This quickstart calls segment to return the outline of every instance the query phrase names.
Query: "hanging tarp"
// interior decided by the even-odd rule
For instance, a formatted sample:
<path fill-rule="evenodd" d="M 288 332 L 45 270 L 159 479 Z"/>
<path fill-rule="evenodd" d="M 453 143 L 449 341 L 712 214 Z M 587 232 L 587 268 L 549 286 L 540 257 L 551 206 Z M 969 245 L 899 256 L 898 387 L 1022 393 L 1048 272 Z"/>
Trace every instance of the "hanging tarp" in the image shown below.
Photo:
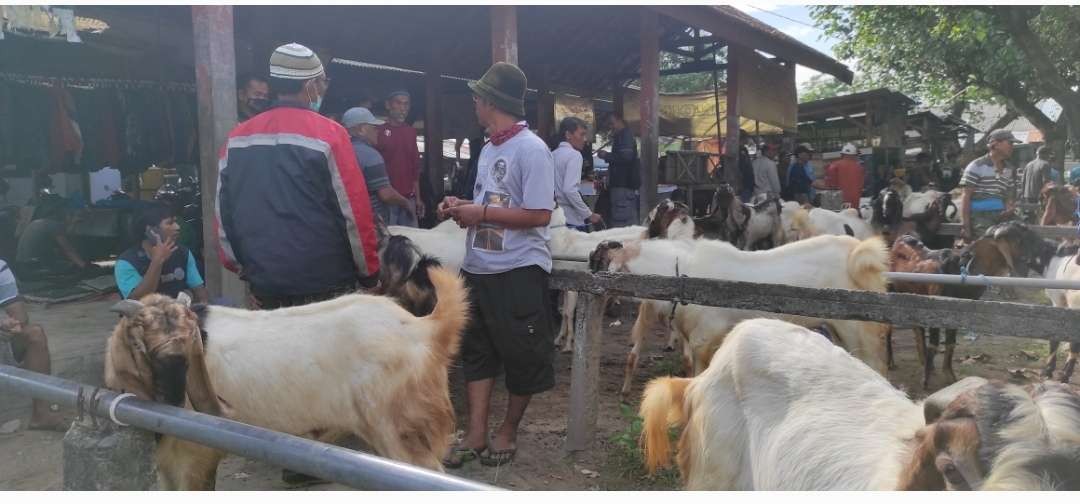
<path fill-rule="evenodd" d="M 798 105 L 794 66 L 789 64 L 784 66 L 769 60 L 752 50 L 738 49 L 733 46 L 729 51 L 729 56 L 736 59 L 736 71 L 734 72 L 738 93 L 737 113 L 742 117 L 746 117 L 793 131 L 797 127 Z"/>
<path fill-rule="evenodd" d="M 694 138 L 715 138 L 717 134 L 717 120 L 716 105 L 713 92 L 688 94 L 661 94 L 659 108 L 659 135 L 664 136 L 686 136 Z M 625 97 L 624 110 L 625 118 L 636 131 L 640 117 L 638 101 L 639 91 L 627 90 Z M 754 119 L 745 116 L 740 118 L 741 129 L 754 133 L 757 129 L 762 134 L 781 134 L 783 128 L 761 121 L 756 124 Z M 727 105 L 722 88 L 719 102 L 720 116 L 720 136 L 726 135 L 726 125 Z"/>
<path fill-rule="evenodd" d="M 583 120 L 594 129 L 597 125 L 593 104 L 590 99 L 562 94 L 556 94 L 555 99 L 555 111 L 554 118 L 556 126 L 566 117 L 576 117 Z"/>

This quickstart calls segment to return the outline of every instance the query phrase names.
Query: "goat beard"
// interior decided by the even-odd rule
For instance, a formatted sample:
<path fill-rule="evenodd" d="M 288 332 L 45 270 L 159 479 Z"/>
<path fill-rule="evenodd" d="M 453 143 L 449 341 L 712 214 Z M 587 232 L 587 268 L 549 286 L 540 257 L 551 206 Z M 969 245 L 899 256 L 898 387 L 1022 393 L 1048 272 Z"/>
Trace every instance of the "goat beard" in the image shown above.
<path fill-rule="evenodd" d="M 187 359 L 181 355 L 170 355 L 159 358 L 152 359 L 151 366 L 154 377 L 155 395 L 158 400 L 173 406 L 183 407 L 186 395 L 186 377 L 188 365 Z"/>

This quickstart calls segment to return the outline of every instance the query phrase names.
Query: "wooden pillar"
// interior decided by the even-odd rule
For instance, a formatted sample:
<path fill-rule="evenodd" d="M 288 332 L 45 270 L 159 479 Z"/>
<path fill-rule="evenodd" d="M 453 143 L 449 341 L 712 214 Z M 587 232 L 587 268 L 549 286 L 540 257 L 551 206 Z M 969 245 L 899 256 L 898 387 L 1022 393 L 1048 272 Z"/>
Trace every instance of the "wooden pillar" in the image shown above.
<path fill-rule="evenodd" d="M 534 79 L 538 93 L 537 100 L 537 130 L 542 139 L 546 140 L 555 134 L 557 126 L 555 122 L 555 95 L 550 90 L 550 85 L 548 77 L 548 65 L 540 65 L 538 74 Z"/>
<path fill-rule="evenodd" d="M 433 201 L 441 201 L 444 191 L 443 177 L 444 177 L 442 119 L 441 66 L 438 51 L 434 52 L 425 73 L 425 112 L 424 116 L 425 152 L 425 173 L 429 179 L 432 191 Z"/>
<path fill-rule="evenodd" d="M 192 7 L 193 35 L 198 108 L 198 128 L 200 152 L 200 180 L 202 195 L 202 210 L 206 283 L 212 299 L 224 297 L 242 306 L 244 300 L 244 285 L 237 276 L 225 271 L 218 257 L 218 240 L 215 227 L 215 197 L 217 192 L 219 151 L 237 120 L 235 52 L 233 10 L 232 6 L 199 5 Z"/>
<path fill-rule="evenodd" d="M 593 442 L 597 420 L 599 400 L 599 373 L 605 297 L 579 291 L 574 320 L 574 335 L 566 445 L 566 450 L 572 452 L 586 450 Z"/>
<path fill-rule="evenodd" d="M 491 5 L 490 9 L 492 44 L 492 63 L 505 62 L 518 65 L 518 51 L 516 5 Z"/>
<path fill-rule="evenodd" d="M 658 176 L 659 98 L 659 39 L 658 14 L 652 10 L 642 7 L 640 29 L 641 92 L 639 100 L 640 116 L 640 136 L 641 184 L 639 201 L 640 205 L 640 216 L 645 216 L 656 205 Z"/>
<path fill-rule="evenodd" d="M 736 53 L 740 50 L 729 43 L 727 55 L 726 78 L 726 128 L 724 164 L 724 180 L 738 189 L 737 183 L 739 179 L 738 161 L 739 151 L 739 120 L 737 75 L 740 69 L 738 63 L 739 59 Z"/>
<path fill-rule="evenodd" d="M 622 86 L 622 79 L 616 76 L 615 80 L 613 82 L 612 94 L 613 98 L 613 111 L 618 114 L 623 115 L 625 108 L 625 87 Z"/>

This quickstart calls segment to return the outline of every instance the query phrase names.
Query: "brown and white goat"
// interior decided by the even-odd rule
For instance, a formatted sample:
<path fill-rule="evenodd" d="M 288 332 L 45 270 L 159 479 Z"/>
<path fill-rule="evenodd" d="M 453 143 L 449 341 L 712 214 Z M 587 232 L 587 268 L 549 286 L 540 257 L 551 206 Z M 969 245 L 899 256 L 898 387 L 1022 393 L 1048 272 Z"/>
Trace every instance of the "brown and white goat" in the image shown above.
<path fill-rule="evenodd" d="M 181 302 L 157 295 L 121 302 L 116 309 L 124 314 L 109 340 L 106 361 L 105 385 L 112 389 L 130 391 L 142 399 L 162 401 L 281 432 L 324 439 L 352 432 L 382 456 L 441 471 L 441 458 L 448 449 L 454 429 L 454 414 L 449 396 L 447 373 L 468 317 L 468 303 L 462 278 L 439 267 L 428 271 L 438 300 L 430 316 L 415 317 L 389 298 L 357 293 L 310 305 L 257 312 L 214 306 L 200 310 L 201 318 Z M 213 489 L 219 452 L 164 436 L 158 444 L 157 458 L 162 489 Z"/>
<path fill-rule="evenodd" d="M 652 471 L 670 461 L 669 426 L 682 427 L 676 459 L 687 490 L 1080 490 L 1080 398 L 1068 387 L 1050 382 L 1026 388 L 970 377 L 928 397 L 922 404 L 913 402 L 878 374 L 816 333 L 779 320 L 755 319 L 739 323 L 716 354 L 707 370 L 696 378 L 659 378 L 648 384 L 639 410 L 644 421 L 642 439 L 647 468 Z"/>
<path fill-rule="evenodd" d="M 897 240 L 890 251 L 891 272 L 933 273 L 978 276 L 1005 276 L 1011 273 L 1020 256 L 1019 251 L 990 233 L 960 250 L 946 249 L 931 250 L 916 238 L 906 235 Z M 985 285 L 974 282 L 966 285 L 944 284 L 932 284 L 897 281 L 890 283 L 890 290 L 897 292 L 941 296 L 975 300 L 980 299 L 987 289 Z M 923 369 L 923 387 L 927 389 L 934 367 L 934 362 L 940 340 L 940 328 L 931 328 L 925 333 L 922 327 L 914 330 L 916 347 Z M 956 382 L 956 377 L 952 365 L 957 333 L 957 329 L 947 328 L 945 332 L 945 350 L 941 368 L 950 382 Z M 892 364 L 891 333 L 889 341 L 890 366 Z M 928 334 L 929 343 L 924 337 Z"/>
<path fill-rule="evenodd" d="M 810 287 L 884 292 L 886 288 L 887 252 L 879 237 L 860 241 L 850 237 L 829 235 L 811 238 L 766 251 L 739 251 L 729 243 L 717 240 L 698 240 L 691 242 L 672 240 L 650 240 L 622 243 L 608 242 L 600 244 L 590 258 L 590 268 L 594 271 L 610 271 L 671 276 L 678 272 L 692 277 Z M 873 322 L 819 319 L 734 309 L 690 305 L 676 307 L 672 326 L 684 339 L 685 349 L 689 351 L 690 373 L 696 374 L 704 370 L 729 331 L 740 321 L 763 316 L 779 317 L 804 325 L 816 327 L 827 324 L 838 337 L 840 345 L 884 375 L 887 371 L 885 336 L 888 325 Z M 622 395 L 628 395 L 644 335 L 635 325 L 632 335 L 634 345 L 627 357 Z"/>
<path fill-rule="evenodd" d="M 1045 208 L 1040 220 L 1040 225 L 1075 225 L 1077 221 L 1076 216 L 1076 201 L 1077 197 L 1071 186 L 1062 186 L 1050 181 L 1043 188 L 1040 193 L 1040 198 Z"/>

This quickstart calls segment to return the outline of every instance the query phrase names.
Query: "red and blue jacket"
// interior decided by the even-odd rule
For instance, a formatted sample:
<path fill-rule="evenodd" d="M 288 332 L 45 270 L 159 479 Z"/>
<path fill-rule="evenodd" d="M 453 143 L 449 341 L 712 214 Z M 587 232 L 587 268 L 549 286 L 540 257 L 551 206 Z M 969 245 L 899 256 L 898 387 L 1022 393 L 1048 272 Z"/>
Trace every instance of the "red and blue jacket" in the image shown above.
<path fill-rule="evenodd" d="M 229 134 L 219 156 L 216 220 L 220 259 L 225 267 L 241 275 L 257 295 L 308 295 L 351 287 L 361 280 L 373 278 L 379 270 L 375 229 L 366 185 L 346 131 L 342 126 L 298 104 L 280 103 L 274 107 L 236 126 Z"/>

